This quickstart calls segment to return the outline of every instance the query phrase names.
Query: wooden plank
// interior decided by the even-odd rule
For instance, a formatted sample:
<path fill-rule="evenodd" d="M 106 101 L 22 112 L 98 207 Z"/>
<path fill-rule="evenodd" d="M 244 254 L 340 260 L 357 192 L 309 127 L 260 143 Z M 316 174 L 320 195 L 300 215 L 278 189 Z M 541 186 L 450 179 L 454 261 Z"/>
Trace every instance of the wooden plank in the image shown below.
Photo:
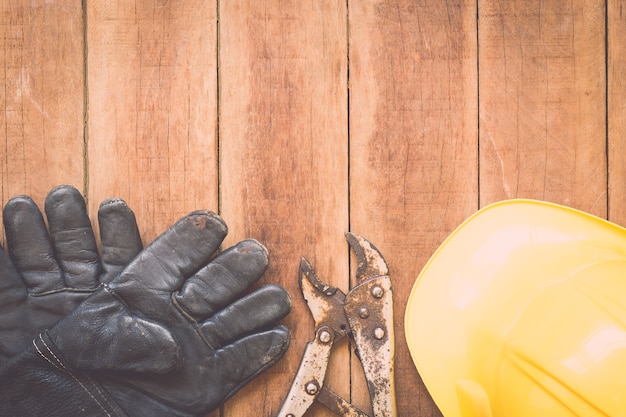
<path fill-rule="evenodd" d="M 599 0 L 568 2 L 559 1 L 497 2 L 482 0 L 479 4 L 480 142 L 480 205 L 507 198 L 523 197 L 547 200 L 575 207 L 602 216 L 606 216 L 607 198 L 606 125 L 604 2 Z"/>
<path fill-rule="evenodd" d="M 411 288 L 421 268 L 439 244 L 460 222 L 477 209 L 477 73 L 475 4 L 471 1 L 421 2 L 399 1 L 350 2 L 349 18 L 350 36 L 350 228 L 373 242 L 381 251 L 389 265 L 394 291 L 396 358 L 396 387 L 398 415 L 441 416 L 422 383 L 409 354 L 404 335 L 404 313 Z M 366 386 L 355 384 L 363 378 L 355 370 L 353 398 L 360 403 L 367 402 Z"/>
<path fill-rule="evenodd" d="M 21 0 L 11 0 L 0 3 L 0 102 L 3 108 L 0 114 L 0 204 L 4 205 L 9 198 L 17 194 L 31 195 L 40 206 L 48 191 L 53 187 L 62 183 L 67 183 L 83 189 L 83 35 L 82 12 L 80 2 L 56 2 Z M 4 230 L 0 226 L 0 242 L 4 241 Z"/>
<path fill-rule="evenodd" d="M 123 197 L 136 213 L 143 239 L 148 242 L 184 214 L 196 209 L 209 209 L 217 211 L 217 75 L 216 2 L 180 0 L 165 2 L 155 0 L 143 1 L 116 0 L 104 2 L 87 2 L 88 38 L 88 88 L 89 92 L 88 153 L 90 207 L 93 214 L 103 199 L 113 196 Z"/>
<path fill-rule="evenodd" d="M 623 73 L 626 66 L 626 21 L 626 2 L 619 0 L 612 0 L 607 2 L 607 25 L 608 49 L 607 53 L 608 67 L 608 162 L 608 193 L 609 209 L 608 219 L 626 227 L 626 81 Z"/>
<path fill-rule="evenodd" d="M 270 267 L 262 281 L 282 284 L 292 296 L 293 310 L 285 322 L 292 332 L 291 346 L 285 358 L 227 403 L 224 416 L 258 415 L 271 417 L 277 413 L 298 367 L 305 343 L 313 338 L 313 322 L 298 287 L 298 267 L 302 255 L 309 259 L 322 279 L 347 291 L 348 284 L 348 252 L 344 234 L 348 229 L 347 132 L 347 78 L 346 1 L 321 0 L 248 1 L 236 0 L 220 3 L 220 185 L 221 213 L 230 226 L 229 244 L 248 237 L 256 238 L 270 250 Z M 327 381 L 340 395 L 349 396 L 349 360 L 344 342 L 334 353 L 335 364 Z M 333 415 L 318 405 L 309 415 Z"/>

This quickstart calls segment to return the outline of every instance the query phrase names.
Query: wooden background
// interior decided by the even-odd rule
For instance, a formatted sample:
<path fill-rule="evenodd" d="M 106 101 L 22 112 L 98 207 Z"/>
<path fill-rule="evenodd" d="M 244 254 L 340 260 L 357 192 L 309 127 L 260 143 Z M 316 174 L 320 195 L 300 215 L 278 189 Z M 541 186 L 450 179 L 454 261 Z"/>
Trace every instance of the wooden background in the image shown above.
<path fill-rule="evenodd" d="M 449 232 L 478 208 L 503 198 L 528 197 L 566 204 L 626 225 L 626 173 L 624 132 L 626 128 L 626 24 L 621 0 L 574 0 L 511 1 L 482 0 L 193 0 L 3 0 L 0 4 L 0 194 L 2 205 L 15 194 L 30 194 L 41 204 L 49 188 L 64 182 L 83 190 L 93 216 L 101 200 L 115 195 L 124 198 L 135 211 L 146 243 L 182 215 L 198 207 L 218 211 L 231 226 L 227 246 L 248 236 L 262 241 L 271 251 L 271 266 L 263 281 L 283 284 L 293 296 L 294 310 L 284 323 L 292 329 L 292 344 L 286 358 L 228 402 L 215 416 L 275 415 L 299 363 L 305 342 L 312 337 L 313 324 L 297 286 L 299 257 L 308 256 L 321 278 L 348 291 L 352 261 L 343 234 L 350 229 L 375 243 L 389 262 L 395 293 L 397 389 L 399 416 L 439 416 L 411 361 L 404 338 L 403 315 L 409 291 L 421 267 Z M 335 354 L 327 385 L 366 409 L 367 396 L 359 366 L 344 343 Z M 319 406 L 308 415 L 332 415 Z"/>

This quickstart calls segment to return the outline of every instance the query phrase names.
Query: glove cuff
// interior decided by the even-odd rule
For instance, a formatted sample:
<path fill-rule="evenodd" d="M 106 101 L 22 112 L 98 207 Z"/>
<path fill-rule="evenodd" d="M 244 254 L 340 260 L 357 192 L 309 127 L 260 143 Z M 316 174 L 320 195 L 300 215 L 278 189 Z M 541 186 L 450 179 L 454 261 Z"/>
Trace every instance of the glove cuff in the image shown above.
<path fill-rule="evenodd" d="M 80 415 L 98 417 L 128 417 L 101 385 L 84 373 L 70 367 L 46 332 L 36 337 L 29 349 L 13 358 L 0 369 L 0 415 L 17 415 L 25 417 L 47 416 L 54 417 L 76 416 Z"/>

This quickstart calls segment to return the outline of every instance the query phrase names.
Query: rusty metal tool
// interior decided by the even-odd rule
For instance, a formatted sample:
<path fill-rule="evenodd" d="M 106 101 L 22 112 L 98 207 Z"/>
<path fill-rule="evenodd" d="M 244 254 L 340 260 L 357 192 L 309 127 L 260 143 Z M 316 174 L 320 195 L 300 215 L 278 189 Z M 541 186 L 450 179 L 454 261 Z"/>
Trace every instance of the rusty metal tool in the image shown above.
<path fill-rule="evenodd" d="M 332 348 L 337 341 L 344 337 L 348 338 L 362 364 L 367 382 L 374 417 L 391 417 L 396 415 L 394 380 L 394 344 L 392 290 L 387 264 L 377 248 L 361 236 L 347 232 L 346 238 L 357 259 L 356 285 L 346 295 L 339 289 L 326 284 L 317 277 L 313 268 L 306 258 L 302 258 L 300 266 L 300 288 L 315 321 L 315 338 L 307 343 L 300 365 L 287 396 L 277 417 L 302 417 L 316 400 L 337 414 L 346 417 L 369 417 L 368 415 L 326 387 L 324 381 Z"/>

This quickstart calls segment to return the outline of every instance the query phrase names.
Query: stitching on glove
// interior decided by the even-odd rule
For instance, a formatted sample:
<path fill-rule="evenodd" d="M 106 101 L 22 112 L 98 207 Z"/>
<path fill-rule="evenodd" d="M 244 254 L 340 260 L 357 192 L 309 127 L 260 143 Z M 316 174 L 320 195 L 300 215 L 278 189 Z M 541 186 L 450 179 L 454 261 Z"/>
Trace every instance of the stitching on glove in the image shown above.
<path fill-rule="evenodd" d="M 116 300 L 120 302 L 127 310 L 130 310 L 129 306 L 120 294 L 119 294 L 112 288 L 106 283 L 102 283 L 100 286 L 102 289 Z"/>
<path fill-rule="evenodd" d="M 46 348 L 57 361 L 57 363 L 55 363 L 48 358 L 39 348 L 36 343 L 36 340 L 33 340 L 32 342 L 37 351 L 42 358 L 43 358 L 53 366 L 58 369 L 67 372 L 67 370 L 63 363 L 58 359 L 46 344 L 41 335 L 41 334 L 37 335 Z"/>
<path fill-rule="evenodd" d="M 174 305 L 181 315 L 182 314 L 193 326 L 195 331 L 209 348 L 214 351 L 217 350 L 207 339 L 200 328 L 199 324 L 184 308 L 184 307 L 179 304 L 175 296 L 175 293 L 171 293 L 171 300 Z"/>
<path fill-rule="evenodd" d="M 172 302 L 175 306 L 178 311 L 189 321 L 194 324 L 198 324 L 198 323 L 184 307 L 179 304 L 175 296 L 175 293 L 171 293 L 170 297 Z"/>
<path fill-rule="evenodd" d="M 95 291 L 97 287 L 91 288 L 64 288 L 51 290 L 43 292 L 32 292 L 28 295 L 35 297 L 45 296 L 53 294 L 66 292 L 75 293 L 86 293 L 90 294 Z"/>
<path fill-rule="evenodd" d="M 81 381 L 78 377 L 73 374 L 55 354 L 45 341 L 40 333 L 38 337 L 48 352 L 54 359 L 57 362 L 55 363 L 40 350 L 36 343 L 36 339 L 32 341 L 33 344 L 40 356 L 56 368 L 70 375 L 81 388 L 88 394 L 101 410 L 105 413 L 107 417 L 113 417 L 101 403 Z M 83 376 L 98 393 L 101 399 L 111 408 L 115 408 L 93 381 L 88 376 L 83 374 Z"/>

